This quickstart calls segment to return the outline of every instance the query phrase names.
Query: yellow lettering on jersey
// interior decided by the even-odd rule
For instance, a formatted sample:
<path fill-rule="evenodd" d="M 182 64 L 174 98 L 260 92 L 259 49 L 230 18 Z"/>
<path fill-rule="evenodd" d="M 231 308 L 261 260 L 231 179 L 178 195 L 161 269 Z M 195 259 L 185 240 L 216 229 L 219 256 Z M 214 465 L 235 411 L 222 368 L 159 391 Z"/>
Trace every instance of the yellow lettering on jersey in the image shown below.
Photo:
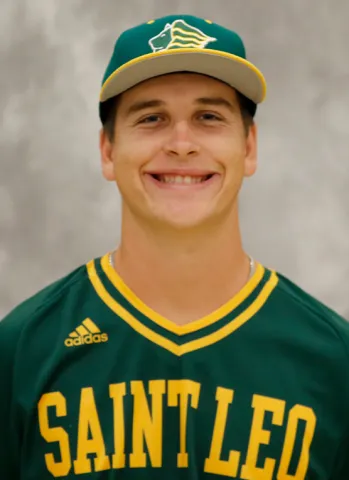
<path fill-rule="evenodd" d="M 179 404 L 180 414 L 180 452 L 177 456 L 177 466 L 180 468 L 188 468 L 188 454 L 186 449 L 187 420 L 189 396 L 191 397 L 191 407 L 197 409 L 198 405 L 201 385 L 199 383 L 189 380 L 170 380 L 168 383 L 168 407 L 177 407 Z"/>
<path fill-rule="evenodd" d="M 123 401 L 126 394 L 126 383 L 121 383 L 119 384 L 114 384 L 109 387 L 110 396 L 113 400 L 114 424 L 114 453 L 112 457 L 112 461 L 113 469 L 125 468 L 125 430 L 124 409 L 124 405 Z"/>
<path fill-rule="evenodd" d="M 56 461 L 52 453 L 45 454 L 45 460 L 48 471 L 52 474 L 53 477 L 64 477 L 69 474 L 71 467 L 71 457 L 68 433 L 61 427 L 57 427 L 53 428 L 49 426 L 48 413 L 48 409 L 51 407 L 55 407 L 57 417 L 63 417 L 67 415 L 66 398 L 59 392 L 51 392 L 43 395 L 38 404 L 38 416 L 40 432 L 43 438 L 49 443 L 58 442 L 59 445 L 61 461 Z"/>
<path fill-rule="evenodd" d="M 254 411 L 250 436 L 245 466 L 244 464 L 241 471 L 241 479 L 248 480 L 272 480 L 276 461 L 271 458 L 266 458 L 263 467 L 257 467 L 257 463 L 259 454 L 260 446 L 269 444 L 271 432 L 263 428 L 264 420 L 266 412 L 272 412 L 272 424 L 281 426 L 283 422 L 285 407 L 285 401 L 254 394 L 252 404 Z"/>
<path fill-rule="evenodd" d="M 74 462 L 74 468 L 75 474 L 83 474 L 92 472 L 92 468 L 91 461 L 88 456 L 95 453 L 94 464 L 94 471 L 98 472 L 111 469 L 110 460 L 106 453 L 105 445 L 94 396 L 93 389 L 90 387 L 82 389 L 81 393 L 78 425 L 77 458 Z"/>
<path fill-rule="evenodd" d="M 310 450 L 311 444 L 313 439 L 316 426 L 316 417 L 314 411 L 308 407 L 297 405 L 290 410 L 284 444 L 278 474 L 278 478 L 285 480 L 305 480 L 309 464 Z M 288 473 L 295 444 L 298 428 L 298 424 L 301 419 L 305 422 L 305 429 L 300 456 L 296 472 L 294 475 Z"/>
<path fill-rule="evenodd" d="M 234 451 L 230 451 L 228 460 L 222 460 L 221 457 L 229 406 L 233 402 L 234 391 L 229 389 L 218 387 L 216 393 L 217 408 L 215 421 L 209 457 L 205 461 L 204 472 L 231 477 L 236 477 L 239 465 L 240 457 L 240 452 Z"/>
<path fill-rule="evenodd" d="M 131 381 L 131 392 L 134 398 L 133 423 L 133 431 L 132 454 L 130 454 L 130 468 L 139 468 L 147 466 L 146 454 L 144 448 L 144 439 L 146 443 L 152 467 L 162 467 L 162 449 L 163 407 L 163 396 L 165 392 L 165 380 L 154 380 L 149 382 L 149 392 L 152 398 L 151 403 L 151 414 L 142 381 Z"/>

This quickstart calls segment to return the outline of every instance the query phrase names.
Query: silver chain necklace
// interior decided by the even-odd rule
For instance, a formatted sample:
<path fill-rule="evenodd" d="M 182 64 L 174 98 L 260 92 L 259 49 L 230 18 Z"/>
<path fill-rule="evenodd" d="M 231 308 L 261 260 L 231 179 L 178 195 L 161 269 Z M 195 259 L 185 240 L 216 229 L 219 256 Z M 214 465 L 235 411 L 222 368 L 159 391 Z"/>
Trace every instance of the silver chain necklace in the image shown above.
<path fill-rule="evenodd" d="M 252 277 L 255 271 L 255 263 L 253 258 L 249 256 L 249 264 L 250 268 L 249 275 L 249 279 Z M 110 252 L 108 257 L 110 266 L 115 269 L 115 265 L 114 263 L 113 256 L 115 252 Z"/>

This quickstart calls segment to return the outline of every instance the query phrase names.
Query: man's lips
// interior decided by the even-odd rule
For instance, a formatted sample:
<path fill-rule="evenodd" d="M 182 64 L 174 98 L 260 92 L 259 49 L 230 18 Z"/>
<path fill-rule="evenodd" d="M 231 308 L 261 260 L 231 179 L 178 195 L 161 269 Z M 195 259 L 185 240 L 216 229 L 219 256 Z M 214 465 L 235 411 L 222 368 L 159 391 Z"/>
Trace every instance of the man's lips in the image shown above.
<path fill-rule="evenodd" d="M 219 176 L 215 172 L 203 171 L 182 171 L 174 170 L 166 172 L 146 172 L 146 175 L 152 179 L 153 181 L 162 186 L 197 186 L 201 185 L 206 184 Z"/>
<path fill-rule="evenodd" d="M 150 170 L 145 172 L 146 174 L 157 175 L 190 176 L 202 176 L 211 175 L 217 172 L 211 170 L 205 169 L 198 169 L 190 168 L 192 169 L 180 168 L 176 168 L 174 169 L 168 169 Z"/>

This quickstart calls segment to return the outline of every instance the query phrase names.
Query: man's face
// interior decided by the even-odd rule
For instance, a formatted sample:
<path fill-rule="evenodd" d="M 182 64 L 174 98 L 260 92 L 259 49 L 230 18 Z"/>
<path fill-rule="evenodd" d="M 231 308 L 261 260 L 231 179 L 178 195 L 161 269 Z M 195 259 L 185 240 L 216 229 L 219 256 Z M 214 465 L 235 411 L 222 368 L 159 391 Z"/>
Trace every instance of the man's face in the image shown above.
<path fill-rule="evenodd" d="M 244 176 L 252 176 L 256 167 L 256 130 L 254 125 L 246 136 L 236 93 L 230 86 L 204 75 L 180 73 L 158 77 L 144 82 L 129 90 L 123 94 L 118 105 L 113 143 L 102 131 L 100 144 L 102 156 L 103 173 L 106 179 L 117 182 L 123 201 L 123 213 L 152 224 L 178 228 L 191 228 L 214 223 L 224 216 L 229 216 L 236 207 L 236 201 Z"/>

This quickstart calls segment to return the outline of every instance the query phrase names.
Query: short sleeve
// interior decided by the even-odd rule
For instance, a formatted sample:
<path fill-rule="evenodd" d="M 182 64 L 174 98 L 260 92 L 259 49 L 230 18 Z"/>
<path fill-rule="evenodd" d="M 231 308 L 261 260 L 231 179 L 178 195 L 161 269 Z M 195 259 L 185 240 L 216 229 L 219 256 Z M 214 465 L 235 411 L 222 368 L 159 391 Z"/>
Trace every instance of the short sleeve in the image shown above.
<path fill-rule="evenodd" d="M 11 315 L 0 322 L 0 479 L 4 479 L 19 480 L 19 473 L 20 469 L 19 462 L 19 432 L 14 421 L 13 376 L 17 341 L 18 337 L 18 325 Z"/>

